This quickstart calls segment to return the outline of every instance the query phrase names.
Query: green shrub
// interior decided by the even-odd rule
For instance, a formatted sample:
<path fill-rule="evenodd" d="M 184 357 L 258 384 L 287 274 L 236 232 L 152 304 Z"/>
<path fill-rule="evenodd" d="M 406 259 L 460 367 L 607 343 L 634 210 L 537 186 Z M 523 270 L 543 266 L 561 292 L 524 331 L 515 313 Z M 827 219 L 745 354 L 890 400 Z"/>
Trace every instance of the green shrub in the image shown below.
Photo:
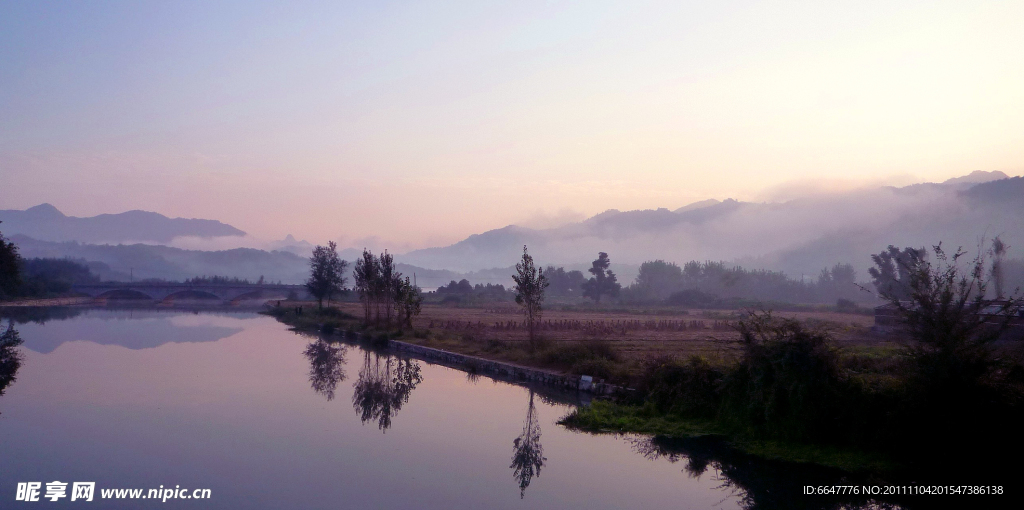
<path fill-rule="evenodd" d="M 713 418 L 717 413 L 721 397 L 720 388 L 725 373 L 719 368 L 713 367 L 704 357 L 692 356 L 684 365 L 669 357 L 658 358 L 646 363 L 637 387 L 638 392 L 661 413 L 670 413 L 693 418 Z"/>
<path fill-rule="evenodd" d="M 723 380 L 723 398 L 720 416 L 725 423 L 753 435 L 788 440 L 823 440 L 835 437 L 837 430 L 842 424 L 842 397 L 849 392 L 850 386 L 840 367 L 838 353 L 830 345 L 830 338 L 826 332 L 806 330 L 798 321 L 790 319 L 777 320 L 766 314 L 743 321 L 739 325 L 744 351 L 742 360 Z"/>

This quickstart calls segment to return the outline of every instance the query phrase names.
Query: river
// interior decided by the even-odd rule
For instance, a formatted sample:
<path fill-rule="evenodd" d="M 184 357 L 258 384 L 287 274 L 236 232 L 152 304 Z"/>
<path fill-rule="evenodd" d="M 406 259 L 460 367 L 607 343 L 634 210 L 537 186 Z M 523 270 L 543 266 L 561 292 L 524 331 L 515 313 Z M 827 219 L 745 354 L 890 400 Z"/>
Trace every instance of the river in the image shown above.
<path fill-rule="evenodd" d="M 577 395 L 517 385 L 350 344 L 333 343 L 294 333 L 272 318 L 252 313 L 195 313 L 175 311 L 94 309 L 41 317 L 23 317 L 14 325 L 23 341 L 22 364 L 0 401 L 0 508 L 13 501 L 18 483 L 45 482 L 96 482 L 95 500 L 89 504 L 62 498 L 55 506 L 99 508 L 229 508 L 250 509 L 393 508 L 397 509 L 690 508 L 825 508 L 841 502 L 837 499 L 813 499 L 798 493 L 803 484 L 821 482 L 822 470 L 763 463 L 723 453 L 714 444 L 576 432 L 556 423 L 579 402 Z M 123 500 L 101 498 L 101 489 L 162 488 L 209 489 L 209 499 Z"/>

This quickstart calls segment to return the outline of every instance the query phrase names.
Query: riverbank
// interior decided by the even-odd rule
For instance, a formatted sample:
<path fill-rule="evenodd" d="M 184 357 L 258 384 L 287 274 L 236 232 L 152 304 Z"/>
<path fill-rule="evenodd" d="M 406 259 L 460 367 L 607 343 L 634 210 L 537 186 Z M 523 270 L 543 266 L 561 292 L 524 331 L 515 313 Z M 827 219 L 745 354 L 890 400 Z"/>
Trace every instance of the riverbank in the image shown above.
<path fill-rule="evenodd" d="M 765 440 L 741 439 L 712 420 L 690 419 L 655 412 L 642 406 L 626 405 L 607 400 L 595 400 L 588 406 L 579 408 L 560 420 L 559 424 L 578 430 L 595 433 L 634 433 L 675 438 L 717 437 L 736 450 L 762 459 L 805 464 L 813 464 L 842 470 L 851 473 L 883 475 L 897 472 L 905 467 L 889 454 L 858 449 L 821 445 Z"/>
<path fill-rule="evenodd" d="M 572 353 L 564 346 L 553 351 L 550 345 L 532 354 L 512 351 L 507 345 L 494 346 L 495 342 L 473 338 L 470 344 L 465 338 L 457 339 L 444 336 L 430 330 L 382 331 L 362 327 L 358 318 L 335 308 L 326 308 L 321 311 L 308 304 L 295 304 L 290 306 L 273 307 L 264 312 L 297 330 L 313 333 L 335 334 L 344 338 L 361 340 L 412 354 L 417 358 L 440 363 L 471 373 L 495 374 L 516 382 L 548 385 L 571 390 L 579 390 L 580 375 L 570 370 L 551 370 L 551 360 L 560 354 L 585 359 L 600 360 L 598 364 L 623 364 L 622 360 L 587 352 L 604 350 L 599 342 L 576 346 Z M 689 419 L 667 412 L 659 412 L 648 406 L 627 404 L 638 399 L 634 391 L 598 381 L 588 390 L 598 395 L 616 394 L 621 402 L 595 400 L 591 406 L 582 406 L 559 422 L 574 429 L 596 433 L 635 433 L 675 437 L 719 436 L 739 451 L 765 459 L 825 466 L 850 472 L 878 474 L 892 472 L 901 466 L 892 457 L 880 452 L 867 452 L 862 449 L 786 441 L 742 439 L 711 419 Z M 878 356 L 874 350 L 869 350 L 867 356 Z M 509 357 L 527 363 L 511 363 Z M 470 352 L 458 352 L 459 347 Z"/>

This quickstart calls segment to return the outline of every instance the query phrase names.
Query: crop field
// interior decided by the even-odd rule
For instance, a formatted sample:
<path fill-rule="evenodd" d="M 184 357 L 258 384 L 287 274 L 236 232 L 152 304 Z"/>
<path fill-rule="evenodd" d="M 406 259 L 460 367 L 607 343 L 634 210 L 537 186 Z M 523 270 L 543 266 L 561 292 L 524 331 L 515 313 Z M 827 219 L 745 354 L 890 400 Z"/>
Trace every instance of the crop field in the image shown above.
<path fill-rule="evenodd" d="M 731 358 L 738 347 L 739 335 L 734 325 L 746 315 L 737 310 L 614 310 L 597 310 L 575 311 L 546 310 L 538 329 L 541 338 L 553 345 L 599 340 L 605 342 L 627 361 L 667 355 L 684 358 L 694 354 L 717 358 Z M 504 304 L 490 307 L 462 308 L 424 304 L 421 314 L 413 320 L 414 329 L 421 331 L 429 330 L 434 341 L 426 343 L 471 354 L 483 352 L 496 343 L 515 345 L 526 341 L 527 333 L 523 317 L 518 308 Z M 888 341 L 870 333 L 873 316 L 832 312 L 773 312 L 774 316 L 795 318 L 815 327 L 827 328 L 840 346 L 881 346 Z M 341 303 L 338 308 L 357 317 L 363 315 L 359 303 Z"/>

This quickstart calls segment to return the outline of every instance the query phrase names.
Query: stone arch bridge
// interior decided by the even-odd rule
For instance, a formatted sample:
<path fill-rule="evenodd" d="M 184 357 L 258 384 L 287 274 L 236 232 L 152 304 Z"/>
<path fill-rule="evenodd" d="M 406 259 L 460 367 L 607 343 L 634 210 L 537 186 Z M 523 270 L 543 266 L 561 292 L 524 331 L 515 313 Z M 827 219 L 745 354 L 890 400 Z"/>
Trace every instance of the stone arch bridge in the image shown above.
<path fill-rule="evenodd" d="M 72 291 L 99 299 L 145 299 L 172 302 L 176 299 L 196 299 L 219 300 L 226 303 L 232 303 L 246 300 L 301 299 L 313 299 L 304 285 L 264 284 L 236 285 L 196 285 L 181 283 L 149 282 L 128 283 L 124 282 L 109 282 L 93 284 L 77 284 L 72 286 Z"/>

